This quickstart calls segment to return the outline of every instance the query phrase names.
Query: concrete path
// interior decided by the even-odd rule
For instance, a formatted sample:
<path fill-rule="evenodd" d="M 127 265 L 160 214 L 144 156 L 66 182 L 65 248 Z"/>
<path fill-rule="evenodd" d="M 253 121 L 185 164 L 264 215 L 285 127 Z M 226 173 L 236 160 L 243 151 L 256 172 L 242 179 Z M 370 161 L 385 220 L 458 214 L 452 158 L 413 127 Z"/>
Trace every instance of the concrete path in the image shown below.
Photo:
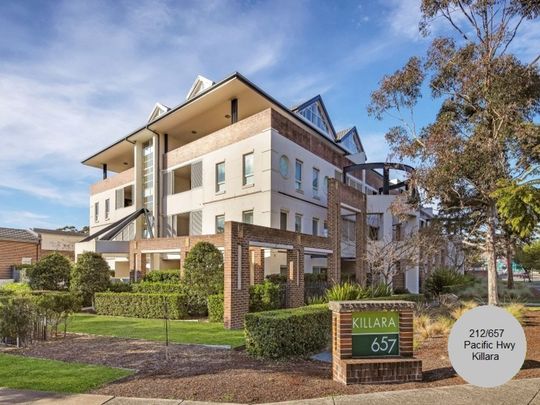
<path fill-rule="evenodd" d="M 474 405 L 479 404 L 502 405 L 540 405 L 540 378 L 513 380 L 502 386 L 489 389 L 480 388 L 469 385 L 461 385 L 446 387 L 396 391 L 353 395 L 284 402 L 278 403 L 282 405 L 318 404 L 323 405 L 401 405 L 409 403 L 417 405 L 446 405 Z M 178 405 L 197 405 L 212 404 L 208 402 L 139 398 L 126 398 L 101 395 L 81 394 L 72 395 L 0 388 L 0 404 L 80 405 Z M 228 405 L 223 403 L 219 405 Z"/>

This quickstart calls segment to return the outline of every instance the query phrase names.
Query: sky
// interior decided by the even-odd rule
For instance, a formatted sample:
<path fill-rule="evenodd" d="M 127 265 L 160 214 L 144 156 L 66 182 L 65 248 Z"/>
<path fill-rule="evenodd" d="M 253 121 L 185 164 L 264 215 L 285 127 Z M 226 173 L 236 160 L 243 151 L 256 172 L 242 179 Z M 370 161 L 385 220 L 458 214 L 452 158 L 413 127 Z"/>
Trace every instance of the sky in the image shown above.
<path fill-rule="evenodd" d="M 384 161 L 389 153 L 383 135 L 395 122 L 369 117 L 366 110 L 370 96 L 383 76 L 401 67 L 412 55 L 422 55 L 431 41 L 418 33 L 419 0 L 341 1 L 304 0 L 266 1 L 249 0 L 147 1 L 13 1 L 5 0 L 0 3 L 0 169 L 0 226 L 57 228 L 67 225 L 81 227 L 88 224 L 89 185 L 100 180 L 101 170 L 81 165 L 82 160 L 129 133 L 144 123 L 156 102 L 171 106 L 180 105 L 198 73 L 216 82 L 237 70 L 284 104 L 293 106 L 320 93 L 337 130 L 356 125 L 370 161 Z M 540 42 L 540 24 L 526 23 L 513 49 L 524 59 L 531 59 Z M 426 98 L 419 107 L 420 122 L 429 122 L 436 112 L 436 104 Z M 446 27 L 436 22 L 432 35 L 445 34 Z"/>

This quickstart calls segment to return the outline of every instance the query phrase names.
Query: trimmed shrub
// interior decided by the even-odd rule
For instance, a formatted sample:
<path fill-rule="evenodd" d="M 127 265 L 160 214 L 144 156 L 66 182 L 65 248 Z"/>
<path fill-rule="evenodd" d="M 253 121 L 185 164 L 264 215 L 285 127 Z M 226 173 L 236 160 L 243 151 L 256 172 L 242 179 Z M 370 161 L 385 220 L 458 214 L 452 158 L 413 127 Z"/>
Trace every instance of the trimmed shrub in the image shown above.
<path fill-rule="evenodd" d="M 0 337 L 9 339 L 12 343 L 16 343 L 17 346 L 26 345 L 31 341 L 34 328 L 35 310 L 35 304 L 30 296 L 19 296 L 17 297 L 7 298 L 3 299 L 0 308 Z"/>
<path fill-rule="evenodd" d="M 329 344 L 331 333 L 331 312 L 326 305 L 314 305 L 299 308 L 278 310 L 246 314 L 245 320 L 246 351 L 254 356 L 274 359 L 292 357 L 303 357 L 323 349 Z"/>
<path fill-rule="evenodd" d="M 281 286 L 267 280 L 263 283 L 250 286 L 249 290 L 250 298 L 249 310 L 252 312 L 256 312 L 272 310 L 280 308 L 280 292 Z"/>
<path fill-rule="evenodd" d="M 131 288 L 133 292 L 144 293 L 154 293 L 177 294 L 183 294 L 186 289 L 183 285 L 179 283 L 157 282 L 142 282 L 133 284 Z"/>
<path fill-rule="evenodd" d="M 305 273 L 304 276 L 305 283 L 313 283 L 326 282 L 327 280 L 327 274 L 325 273 L 319 273 L 315 274 L 311 273 Z"/>
<path fill-rule="evenodd" d="M 133 292 L 132 285 L 133 284 L 121 282 L 110 282 L 109 286 L 107 290 L 107 291 L 112 292 L 120 293 L 123 292 Z"/>
<path fill-rule="evenodd" d="M 287 281 L 287 276 L 282 275 L 278 274 L 270 274 L 266 276 L 266 280 L 276 284 L 285 284 Z"/>
<path fill-rule="evenodd" d="M 224 316 L 224 294 L 217 294 L 215 295 L 210 295 L 208 298 L 208 320 L 211 322 L 223 322 Z"/>
<path fill-rule="evenodd" d="M 85 252 L 78 257 L 77 262 L 72 271 L 72 277 L 71 290 L 81 295 L 84 305 L 88 305 L 93 304 L 93 299 L 96 292 L 106 291 L 110 286 L 110 267 L 100 254 L 92 252 Z"/>
<path fill-rule="evenodd" d="M 433 297 L 437 297 L 442 294 L 447 293 L 451 293 L 464 288 L 473 284 L 473 280 L 471 278 L 452 269 L 442 267 L 444 268 L 439 268 L 432 272 L 426 279 L 424 287 L 425 293 Z"/>
<path fill-rule="evenodd" d="M 160 294 L 138 293 L 95 293 L 95 308 L 97 314 L 104 315 L 146 318 L 164 318 L 166 308 L 169 319 L 186 319 L 188 314 L 187 309 L 186 296 L 182 294 Z"/>
<path fill-rule="evenodd" d="M 22 295 L 30 293 L 32 291 L 28 283 L 19 283 L 15 282 L 13 283 L 9 283 L 5 284 L 0 287 L 0 294 L 9 295 Z"/>
<path fill-rule="evenodd" d="M 143 281 L 146 282 L 150 282 L 173 283 L 180 283 L 180 269 L 175 269 L 173 270 L 155 270 L 151 271 L 145 275 Z"/>
<path fill-rule="evenodd" d="M 69 286 L 72 263 L 69 259 L 59 253 L 52 253 L 38 261 L 36 264 L 27 270 L 30 287 L 35 290 L 64 290 Z"/>

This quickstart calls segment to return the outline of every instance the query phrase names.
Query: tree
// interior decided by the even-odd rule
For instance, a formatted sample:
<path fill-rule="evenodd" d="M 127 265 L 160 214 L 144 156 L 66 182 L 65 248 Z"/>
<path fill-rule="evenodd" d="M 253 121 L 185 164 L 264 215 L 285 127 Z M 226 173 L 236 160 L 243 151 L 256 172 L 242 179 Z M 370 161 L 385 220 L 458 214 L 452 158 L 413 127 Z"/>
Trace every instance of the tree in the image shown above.
<path fill-rule="evenodd" d="M 487 261 L 488 275 L 488 299 L 490 304 L 498 304 L 495 239 L 499 226 L 496 192 L 502 180 L 512 181 L 540 160 L 540 127 L 533 122 L 533 117 L 540 112 L 540 76 L 537 63 L 540 56 L 530 63 L 523 63 L 507 52 L 523 21 L 538 17 L 540 5 L 539 1 L 423 0 L 421 5 L 422 17 L 420 28 L 423 35 L 428 35 L 432 21 L 437 18 L 447 22 L 458 38 L 442 37 L 433 40 L 425 58 L 412 57 L 402 69 L 382 79 L 379 89 L 373 92 L 368 112 L 378 118 L 389 113 L 399 119 L 399 124 L 389 130 L 386 137 L 394 154 L 399 158 L 412 160 L 418 169 L 410 181 L 421 188 L 425 199 L 438 202 L 442 216 L 452 221 L 459 221 L 467 230 L 467 234 L 481 244 Z M 414 120 L 414 109 L 422 94 L 422 86 L 427 80 L 432 97 L 441 101 L 440 109 L 433 123 L 418 129 Z"/>
<path fill-rule="evenodd" d="M 100 254 L 92 252 L 85 252 L 78 256 L 77 262 L 72 271 L 71 284 L 71 289 L 81 295 L 85 305 L 94 304 L 94 293 L 99 292 L 106 291 L 110 283 L 110 267 Z"/>
<path fill-rule="evenodd" d="M 527 270 L 535 270 L 540 271 L 540 240 L 533 241 L 529 244 L 525 245 L 518 250 L 515 257 L 517 262 L 521 265 Z"/>
<path fill-rule="evenodd" d="M 30 287 L 35 290 L 60 290 L 65 289 L 69 286 L 72 264 L 70 260 L 59 253 L 55 252 L 39 260 L 35 265 L 28 269 L 28 274 Z"/>
<path fill-rule="evenodd" d="M 224 286 L 224 272 L 223 255 L 213 244 L 206 242 L 199 242 L 188 252 L 184 265 L 184 280 L 189 289 L 196 291 L 205 297 L 209 295 L 222 293 Z"/>

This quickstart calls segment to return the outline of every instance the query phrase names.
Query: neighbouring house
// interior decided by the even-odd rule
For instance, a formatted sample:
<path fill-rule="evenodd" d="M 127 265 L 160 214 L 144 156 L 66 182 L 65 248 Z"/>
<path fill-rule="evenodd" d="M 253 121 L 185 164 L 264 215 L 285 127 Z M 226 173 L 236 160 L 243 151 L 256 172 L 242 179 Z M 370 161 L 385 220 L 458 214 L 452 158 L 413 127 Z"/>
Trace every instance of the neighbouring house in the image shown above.
<path fill-rule="evenodd" d="M 102 170 L 103 179 L 90 187 L 90 235 L 75 246 L 76 255 L 88 250 L 101 253 L 115 272 L 116 277 L 136 279 L 155 269 L 180 268 L 189 249 L 199 240 L 211 241 L 225 253 L 225 324 L 229 327 L 240 327 L 246 310 L 249 285 L 262 282 L 268 274 L 282 274 L 288 278 L 287 302 L 290 307 L 304 303 L 304 273 L 327 273 L 330 283 L 339 282 L 344 274 L 363 283 L 368 272 L 365 257 L 369 219 L 373 227 L 378 226 L 382 235 L 390 234 L 396 224 L 388 210 L 390 201 L 408 190 L 406 182 L 390 182 L 390 170 L 402 170 L 405 165 L 380 163 L 366 164 L 366 152 L 355 127 L 336 131 L 321 96 L 316 96 L 293 108 L 288 108 L 240 74 L 235 73 L 217 83 L 198 76 L 183 103 L 173 108 L 158 103 L 151 112 L 146 124 L 84 160 L 83 164 Z M 419 289 L 418 265 L 404 270 L 402 284 L 414 293 Z M 412 213 L 408 226 L 415 227 L 432 215 L 421 210 Z"/>
<path fill-rule="evenodd" d="M 74 245 L 88 235 L 83 233 L 44 229 L 40 228 L 26 229 L 0 228 L 0 283 L 10 282 L 17 278 L 14 267 L 19 265 L 32 264 L 41 258 L 54 252 L 60 253 L 74 261 Z"/>
<path fill-rule="evenodd" d="M 40 239 L 40 258 L 54 252 L 60 253 L 72 260 L 75 260 L 75 244 L 79 242 L 88 235 L 82 232 L 67 231 L 38 228 L 32 228 L 33 232 L 37 233 Z"/>
<path fill-rule="evenodd" d="M 3 228 L 0 228 L 0 284 L 13 281 L 15 276 L 13 267 L 16 265 L 31 264 L 39 259 L 40 246 L 39 245 L 39 235 L 29 230 L 23 229 Z"/>

